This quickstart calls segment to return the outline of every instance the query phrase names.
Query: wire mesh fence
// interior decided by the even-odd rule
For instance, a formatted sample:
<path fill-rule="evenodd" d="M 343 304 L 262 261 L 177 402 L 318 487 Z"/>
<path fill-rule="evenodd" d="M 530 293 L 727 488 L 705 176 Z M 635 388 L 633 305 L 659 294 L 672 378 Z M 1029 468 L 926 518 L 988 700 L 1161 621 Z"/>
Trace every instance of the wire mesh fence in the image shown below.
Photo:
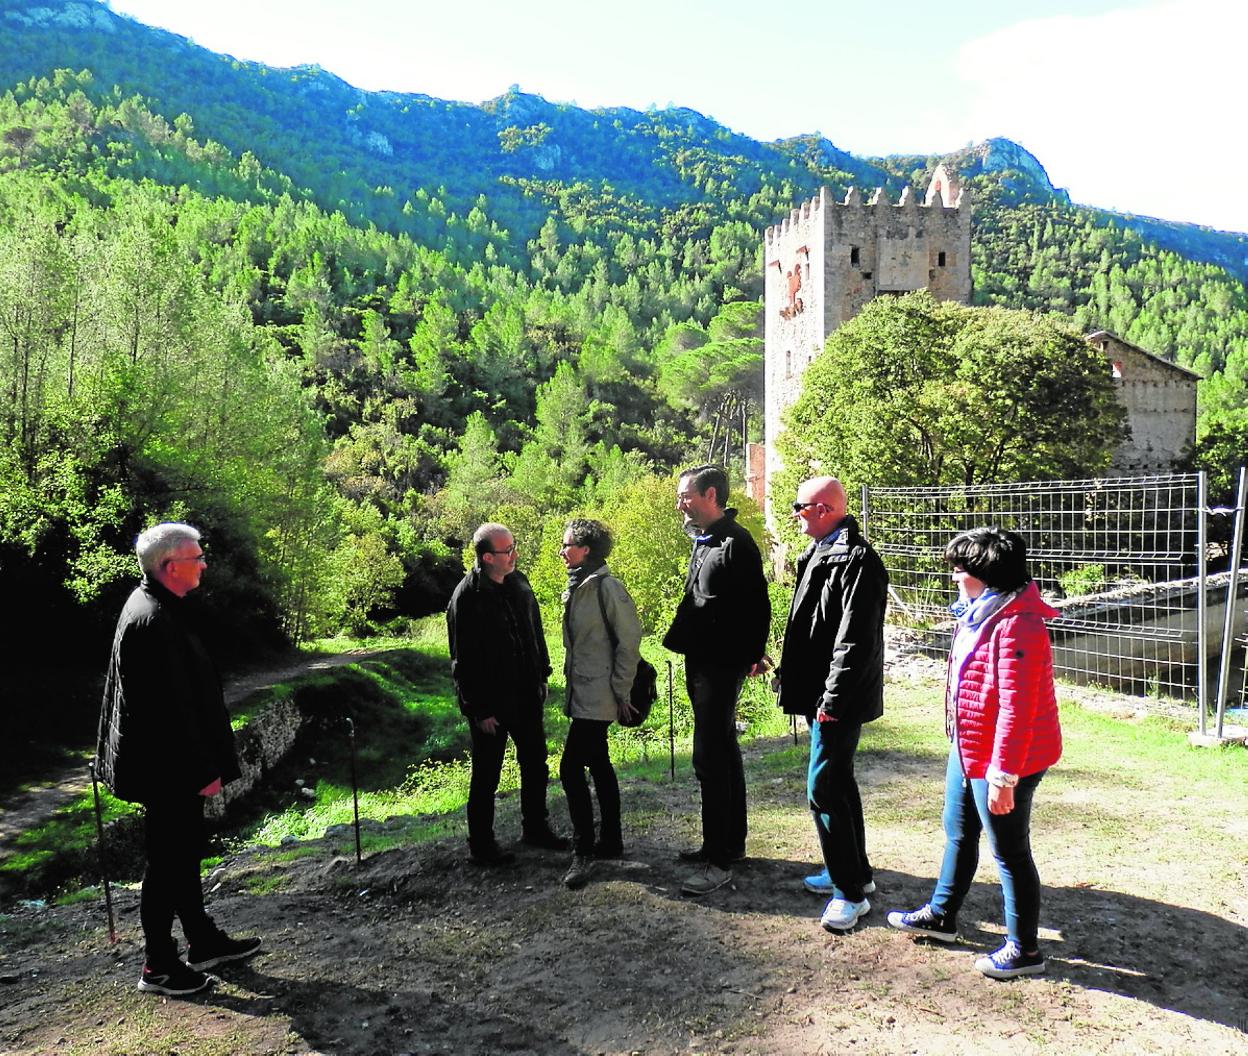
<path fill-rule="evenodd" d="M 1207 675 L 1204 627 L 1218 617 L 1205 602 L 1203 485 L 1198 473 L 940 488 L 872 488 L 863 490 L 863 526 L 890 573 L 890 618 L 916 630 L 922 650 L 940 656 L 948 650 L 954 626 L 948 609 L 957 591 L 942 556 L 947 541 L 964 530 L 993 524 L 1018 532 L 1026 541 L 1031 571 L 1044 595 L 1062 614 L 1050 623 L 1057 675 L 1068 680 L 1107 686 L 1126 693 L 1197 700 Z"/>

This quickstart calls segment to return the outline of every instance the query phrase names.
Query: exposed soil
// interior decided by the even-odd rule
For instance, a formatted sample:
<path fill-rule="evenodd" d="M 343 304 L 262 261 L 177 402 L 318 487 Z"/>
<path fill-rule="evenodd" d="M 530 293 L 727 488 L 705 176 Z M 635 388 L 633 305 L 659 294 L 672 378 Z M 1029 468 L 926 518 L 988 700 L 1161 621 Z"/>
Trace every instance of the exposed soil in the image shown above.
<path fill-rule="evenodd" d="M 465 862 L 462 835 L 374 854 L 357 866 L 343 838 L 322 843 L 320 857 L 256 850 L 231 858 L 208 880 L 212 912 L 232 933 L 263 933 L 265 949 L 249 963 L 225 967 L 208 995 L 178 1002 L 136 992 L 142 957 L 135 891 L 118 892 L 120 942 L 110 947 L 100 904 L 18 911 L 0 923 L 0 1051 L 18 1053 L 110 1052 L 395 1054 L 747 1053 L 1248 1053 L 1248 903 L 1242 854 L 1248 843 L 1248 795 L 1236 803 L 1185 802 L 1181 790 L 1090 769 L 1048 780 L 1037 802 L 1034 841 L 1045 889 L 1042 920 L 1049 974 L 1002 984 L 981 978 L 970 962 L 1001 942 L 999 891 L 989 858 L 960 919 L 965 942 L 950 948 L 919 943 L 886 927 L 886 911 L 925 902 L 939 854 L 940 763 L 875 747 L 869 727 L 859 756 L 878 891 L 865 924 L 847 936 L 831 936 L 817 926 L 822 902 L 800 888 L 815 845 L 804 803 L 803 749 L 783 740 L 753 742 L 747 753 L 752 825 L 748 860 L 735 869 L 734 885 L 700 900 L 681 897 L 678 849 L 697 843 L 696 786 L 685 764 L 674 781 L 623 781 L 627 859 L 603 864 L 585 890 L 570 892 L 560 883 L 568 855 L 517 848 L 517 865 L 489 872 Z M 517 834 L 516 801 L 500 803 L 499 837 Z M 552 812 L 561 819 L 562 797 L 552 785 Z M 924 824 L 913 822 L 916 796 L 924 803 Z"/>

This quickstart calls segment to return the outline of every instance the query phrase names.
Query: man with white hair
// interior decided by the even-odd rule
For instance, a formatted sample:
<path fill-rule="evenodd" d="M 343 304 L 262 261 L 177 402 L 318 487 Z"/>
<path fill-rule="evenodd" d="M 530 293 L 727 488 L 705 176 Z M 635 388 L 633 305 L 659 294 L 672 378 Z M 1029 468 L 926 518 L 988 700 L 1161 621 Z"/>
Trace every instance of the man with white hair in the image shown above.
<path fill-rule="evenodd" d="M 207 562 L 197 529 L 182 523 L 161 523 L 138 535 L 136 550 L 143 577 L 127 601 L 117 622 L 101 709 L 96 762 L 97 771 L 118 798 L 144 804 L 147 865 L 141 890 L 140 915 L 145 941 L 145 962 L 138 989 L 176 997 L 204 990 L 212 982 L 204 970 L 251 956 L 260 948 L 261 938 L 234 939 L 218 928 L 205 911 L 199 872 L 205 846 L 204 800 L 241 775 L 217 671 L 187 620 L 184 598 L 198 587 Z M 188 946 L 185 961 L 181 960 L 171 932 L 174 916 L 179 918 Z"/>

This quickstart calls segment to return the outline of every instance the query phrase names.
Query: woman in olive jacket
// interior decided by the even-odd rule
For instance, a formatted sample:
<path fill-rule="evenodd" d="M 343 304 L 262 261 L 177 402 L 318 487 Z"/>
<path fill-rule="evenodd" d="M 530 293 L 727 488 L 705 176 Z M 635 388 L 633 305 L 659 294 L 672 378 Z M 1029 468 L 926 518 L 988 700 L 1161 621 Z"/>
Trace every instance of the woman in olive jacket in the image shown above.
<path fill-rule="evenodd" d="M 594 859 L 619 857 L 623 855 L 618 782 L 610 760 L 607 736 L 611 722 L 632 714 L 629 698 L 638 662 L 642 630 L 633 601 L 624 585 L 610 574 L 605 562 L 614 541 L 605 525 L 593 520 L 573 519 L 566 527 L 560 554 L 568 570 L 568 587 L 564 594 L 563 640 L 565 648 L 566 712 L 571 722 L 559 770 L 574 831 L 574 858 L 563 882 L 574 889 L 588 882 Z M 596 841 L 592 802 L 585 774 L 587 769 L 592 777 L 599 805 L 600 823 Z"/>

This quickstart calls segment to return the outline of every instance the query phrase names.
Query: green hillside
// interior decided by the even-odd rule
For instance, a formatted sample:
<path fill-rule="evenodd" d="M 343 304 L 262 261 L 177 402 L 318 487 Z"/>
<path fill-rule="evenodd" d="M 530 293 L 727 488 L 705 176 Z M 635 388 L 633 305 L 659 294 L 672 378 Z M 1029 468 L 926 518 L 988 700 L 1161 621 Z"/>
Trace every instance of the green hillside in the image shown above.
<path fill-rule="evenodd" d="M 231 60 L 116 15 L 92 0 L 5 0 L 0 18 L 0 581 L 7 596 L 29 598 L 29 616 L 7 644 L 30 649 L 51 624 L 87 645 L 57 677 L 98 670 L 109 623 L 132 576 L 128 542 L 151 518 L 187 516 L 208 528 L 214 561 L 203 613 L 221 651 L 235 656 L 345 626 L 360 633 L 438 609 L 459 572 L 462 543 L 486 510 L 509 521 L 557 598 L 553 537 L 568 510 L 606 511 L 635 532 L 639 570 L 670 558 L 668 470 L 695 457 L 740 460 L 743 437 L 759 435 L 761 231 L 820 187 L 924 185 L 938 158 L 856 159 L 816 136 L 759 144 L 689 110 L 584 110 L 513 92 L 482 106 L 354 89 L 320 69 L 276 70 Z M 1200 426 L 1209 465 L 1225 474 L 1248 438 L 1248 303 L 1242 279 L 1213 261 L 1242 267 L 1244 237 L 1135 220 L 1071 204 L 1020 146 L 995 139 L 954 157 L 974 195 L 973 274 L 977 302 L 1060 314 L 1084 330 L 1105 329 L 1203 373 Z M 17 700 L 47 692 L 47 672 L 16 688 Z"/>

